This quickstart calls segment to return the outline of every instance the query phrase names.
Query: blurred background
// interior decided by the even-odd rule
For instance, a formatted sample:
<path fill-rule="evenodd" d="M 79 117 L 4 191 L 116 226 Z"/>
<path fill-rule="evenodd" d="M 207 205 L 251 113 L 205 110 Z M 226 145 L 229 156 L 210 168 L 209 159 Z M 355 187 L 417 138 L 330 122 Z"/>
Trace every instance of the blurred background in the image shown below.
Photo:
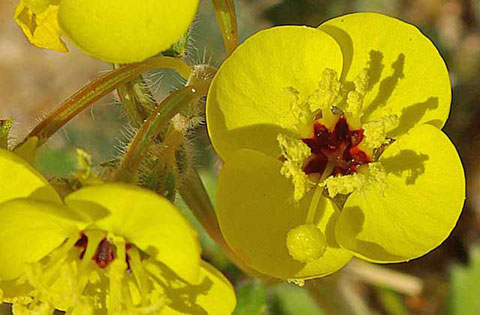
<path fill-rule="evenodd" d="M 236 0 L 241 40 L 257 31 L 274 25 L 297 24 L 316 26 L 333 17 L 350 12 L 369 11 L 384 13 L 416 25 L 436 44 L 447 63 L 453 85 L 453 100 L 450 118 L 445 130 L 457 147 L 464 164 L 467 178 L 467 201 L 460 220 L 452 235 L 440 247 L 423 257 L 405 264 L 377 265 L 354 261 L 341 271 L 331 276 L 307 282 L 303 288 L 291 284 L 259 281 L 251 279 L 232 266 L 198 225 L 204 247 L 203 256 L 223 271 L 237 289 L 239 304 L 236 314 L 451 314 L 480 315 L 480 69 L 480 0 Z M 12 0 L 0 0 L 0 119 L 15 118 L 13 141 L 22 139 L 39 119 L 79 88 L 105 71 L 111 69 L 111 65 L 86 56 L 70 45 L 71 53 L 64 54 L 38 49 L 30 45 L 12 18 L 17 2 Z M 128 123 L 116 96 L 112 94 L 76 118 L 49 141 L 40 152 L 36 165 L 48 176 L 65 176 L 75 170 L 75 148 L 81 148 L 92 154 L 95 163 L 99 164 L 117 155 L 115 147 L 125 140 L 125 127 Z M 202 0 L 192 31 L 194 49 L 188 52 L 191 63 L 208 62 L 216 66 L 220 65 L 225 56 L 211 1 Z M 215 179 L 219 164 L 210 146 L 204 130 L 200 130 L 196 143 L 205 153 L 196 156 L 196 162 L 213 197 L 215 192 Z M 159 100 L 164 97 L 181 81 L 170 73 L 154 72 L 145 76 Z"/>

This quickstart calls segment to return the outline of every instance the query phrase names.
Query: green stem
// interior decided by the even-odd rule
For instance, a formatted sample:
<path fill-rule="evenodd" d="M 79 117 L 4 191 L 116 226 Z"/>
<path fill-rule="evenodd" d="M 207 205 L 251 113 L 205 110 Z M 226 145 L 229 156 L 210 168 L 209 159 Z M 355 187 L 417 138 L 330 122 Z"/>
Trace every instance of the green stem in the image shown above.
<path fill-rule="evenodd" d="M 149 117 L 138 131 L 133 140 L 126 151 L 121 164 L 115 177 L 115 180 L 128 182 L 134 180 L 137 171 L 146 155 L 148 149 L 153 141 L 160 133 L 162 129 L 168 122 L 172 118 L 181 110 L 190 104 L 198 101 L 201 97 L 205 95 L 209 87 L 210 81 L 206 81 L 196 84 L 187 86 L 174 92 L 167 97 L 160 105 Z"/>
<path fill-rule="evenodd" d="M 227 54 L 227 56 L 231 54 L 238 44 L 238 28 L 235 10 L 234 0 L 212 0 L 213 4 L 215 8 L 217 20 L 219 24 Z"/>
<path fill-rule="evenodd" d="M 205 229 L 211 238 L 222 245 L 225 241 L 221 232 L 215 212 L 214 208 L 209 197 L 205 187 L 197 170 L 193 168 L 192 175 L 186 177 L 179 188 L 179 192 L 185 202 L 193 212 L 195 216 Z"/>
<path fill-rule="evenodd" d="M 34 128 L 23 142 L 32 137 L 38 137 L 38 147 L 46 142 L 51 136 L 73 118 L 101 98 L 114 90 L 123 84 L 137 77 L 141 74 L 155 68 L 168 68 L 176 70 L 181 76 L 188 79 L 192 68 L 179 59 L 168 57 L 155 57 L 140 63 L 129 64 L 105 74 L 86 85 L 65 101 L 55 110 L 51 113 Z"/>
<path fill-rule="evenodd" d="M 133 127 L 140 127 L 157 106 L 157 104 L 150 90 L 147 86 L 142 76 L 140 76 L 124 84 L 120 85 L 117 89 L 117 91 L 125 112 L 129 119 L 130 123 Z M 120 68 L 121 66 L 117 64 L 114 64 L 114 69 Z"/>

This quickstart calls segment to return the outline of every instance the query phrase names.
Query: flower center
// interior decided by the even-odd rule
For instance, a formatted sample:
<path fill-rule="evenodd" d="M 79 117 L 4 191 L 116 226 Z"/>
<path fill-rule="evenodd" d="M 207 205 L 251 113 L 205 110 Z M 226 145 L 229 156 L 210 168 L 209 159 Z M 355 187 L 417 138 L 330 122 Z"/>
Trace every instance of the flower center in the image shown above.
<path fill-rule="evenodd" d="M 285 89 L 293 96 L 291 109 L 295 131 L 295 136 L 280 133 L 277 138 L 281 151 L 282 166 L 279 172 L 293 183 L 293 199 L 298 203 L 309 191 L 314 190 L 305 222 L 291 229 L 286 236 L 286 246 L 292 258 L 303 263 L 309 263 L 321 257 L 326 249 L 325 237 L 318 227 L 315 218 L 319 203 L 326 192 L 331 199 L 341 194 L 347 196 L 355 191 L 366 189 L 374 184 L 384 185 L 386 173 L 381 163 L 376 161 L 383 150 L 391 142 L 386 133 L 397 125 L 399 119 L 396 115 L 388 113 L 373 121 L 364 117 L 363 104 L 369 81 L 367 70 L 362 71 L 353 82 L 353 89 L 341 83 L 336 72 L 330 69 L 325 69 L 320 80 L 318 87 L 311 95 L 301 95 L 299 91 L 292 87 Z"/>
<path fill-rule="evenodd" d="M 100 242 L 92 259 L 96 263 L 99 268 L 103 269 L 107 267 L 111 263 L 112 263 L 115 258 L 115 246 L 109 241 L 104 237 Z M 83 248 L 80 254 L 79 258 L 83 260 L 87 247 L 88 243 L 88 239 L 86 235 L 82 234 L 81 238 L 75 243 L 75 247 Z M 127 243 L 125 246 L 127 251 L 132 245 Z M 126 259 L 127 265 L 130 258 L 127 252 Z"/>
<path fill-rule="evenodd" d="M 305 161 L 302 169 L 306 175 L 315 174 L 322 175 L 325 170 L 328 163 L 332 163 L 334 166 L 332 173 L 334 175 L 350 175 L 355 173 L 360 165 L 366 164 L 372 161 L 371 157 L 359 147 L 360 144 L 364 138 L 364 133 L 363 129 L 351 130 L 345 117 L 341 115 L 331 131 L 319 121 L 314 122 L 313 127 L 313 135 L 308 138 L 302 138 L 302 140 L 311 150 L 311 156 Z"/>
<path fill-rule="evenodd" d="M 63 244 L 41 260 L 28 266 L 27 271 L 27 277 L 30 284 L 35 288 L 32 302 L 28 307 L 33 310 L 43 307 L 54 307 L 65 310 L 69 313 L 90 314 L 97 310 L 108 310 L 109 314 L 156 314 L 160 312 L 164 304 L 162 282 L 152 275 L 146 267 L 150 265 L 152 259 L 133 244 L 126 242 L 124 238 L 105 231 L 97 230 L 85 230 L 80 234 L 67 239 Z"/>

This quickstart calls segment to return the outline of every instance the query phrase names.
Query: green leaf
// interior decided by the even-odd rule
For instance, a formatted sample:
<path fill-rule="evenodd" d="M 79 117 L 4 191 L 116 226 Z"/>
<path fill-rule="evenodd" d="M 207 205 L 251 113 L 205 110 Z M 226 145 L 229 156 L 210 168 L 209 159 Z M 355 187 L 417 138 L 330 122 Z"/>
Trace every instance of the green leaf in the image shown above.
<path fill-rule="evenodd" d="M 280 315 L 295 315 L 299 314 L 322 315 L 323 313 L 318 305 L 310 294 L 309 291 L 304 288 L 289 284 L 282 284 L 272 289 L 274 296 L 272 310 L 272 314 Z"/>
<path fill-rule="evenodd" d="M 266 290 L 262 282 L 258 280 L 253 280 L 237 289 L 237 307 L 233 315 L 261 315 L 265 314 L 267 305 L 266 302 Z"/>
<path fill-rule="evenodd" d="M 449 296 L 448 314 L 456 315 L 471 314 L 480 314 L 480 252 L 480 244 L 478 244 L 471 249 L 469 263 L 467 266 L 459 264 L 455 264 L 450 270 L 451 286 Z"/>

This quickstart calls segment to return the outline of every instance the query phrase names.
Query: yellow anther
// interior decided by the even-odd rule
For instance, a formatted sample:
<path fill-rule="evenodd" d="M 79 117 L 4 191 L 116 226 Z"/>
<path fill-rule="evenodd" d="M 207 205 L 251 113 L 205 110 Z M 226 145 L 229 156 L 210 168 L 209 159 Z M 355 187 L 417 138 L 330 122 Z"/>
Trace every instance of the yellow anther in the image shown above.
<path fill-rule="evenodd" d="M 365 137 L 361 145 L 371 149 L 380 147 L 382 144 L 387 143 L 386 136 L 387 132 L 391 130 L 398 125 L 398 116 L 394 115 L 389 115 L 381 118 L 381 119 L 369 122 L 363 125 L 362 128 L 363 128 Z"/>
<path fill-rule="evenodd" d="M 346 102 L 347 106 L 344 111 L 348 113 L 352 116 L 360 119 L 362 114 L 361 114 L 363 106 L 363 102 L 366 92 L 368 86 L 368 82 L 369 78 L 366 70 L 364 70 L 354 79 L 354 83 L 355 89 L 348 93 Z"/>
<path fill-rule="evenodd" d="M 308 98 L 308 102 L 312 111 L 321 110 L 330 110 L 332 106 L 335 106 L 340 100 L 340 96 L 341 84 L 338 78 L 337 72 L 334 70 L 328 68 L 323 71 L 321 79 L 319 83 L 318 89 Z"/>
<path fill-rule="evenodd" d="M 385 185 L 385 181 L 386 173 L 382 165 L 378 161 L 359 168 L 359 172 L 351 175 L 348 175 L 332 177 L 327 178 L 323 183 L 327 188 L 330 197 L 332 198 L 339 194 L 347 195 L 355 191 L 360 191 L 376 185 Z"/>
<path fill-rule="evenodd" d="M 342 85 L 338 79 L 337 71 L 327 68 L 323 72 L 319 82 L 318 88 L 310 95 L 305 98 L 300 96 L 300 92 L 293 87 L 289 87 L 286 89 L 294 98 L 291 108 L 292 113 L 297 121 L 296 127 L 298 132 L 302 137 L 310 137 L 312 124 L 315 119 L 314 114 L 321 111 L 323 117 L 330 115 L 334 115 L 331 112 L 332 107 L 337 105 L 341 99 L 341 95 L 340 93 Z"/>
<path fill-rule="evenodd" d="M 326 249 L 326 239 L 322 232 L 313 224 L 304 224 L 296 227 L 290 230 L 287 235 L 286 244 L 290 255 L 296 260 L 303 263 L 309 263 L 321 257 L 324 253 Z"/>
<path fill-rule="evenodd" d="M 364 175 L 356 173 L 352 175 L 348 175 L 333 177 L 334 176 L 327 178 L 324 182 L 324 184 L 327 188 L 330 197 L 334 197 L 339 194 L 347 195 L 354 191 L 359 189 L 364 185 L 365 179 Z"/>
<path fill-rule="evenodd" d="M 309 131 L 311 125 L 313 121 L 313 115 L 310 109 L 309 103 L 304 100 L 300 98 L 300 92 L 293 87 L 289 87 L 285 90 L 292 95 L 294 99 L 291 106 L 291 111 L 297 122 L 296 126 L 300 134 L 302 134 Z"/>
<path fill-rule="evenodd" d="M 277 138 L 284 158 L 286 159 L 280 171 L 282 175 L 288 179 L 292 179 L 294 187 L 294 200 L 297 201 L 301 199 L 310 188 L 311 184 L 307 176 L 302 169 L 303 163 L 311 154 L 311 150 L 303 141 L 289 137 L 283 134 L 279 134 Z"/>
<path fill-rule="evenodd" d="M 288 160 L 299 163 L 299 166 L 303 162 L 305 158 L 309 157 L 311 153 L 310 149 L 303 141 L 292 138 L 283 134 L 279 134 L 277 137 L 277 141 L 278 141 L 284 157 Z"/>
<path fill-rule="evenodd" d="M 368 72 L 365 68 L 364 70 L 360 72 L 354 80 L 355 90 L 355 91 L 364 96 L 366 93 L 368 87 L 368 83 L 369 79 Z"/>

